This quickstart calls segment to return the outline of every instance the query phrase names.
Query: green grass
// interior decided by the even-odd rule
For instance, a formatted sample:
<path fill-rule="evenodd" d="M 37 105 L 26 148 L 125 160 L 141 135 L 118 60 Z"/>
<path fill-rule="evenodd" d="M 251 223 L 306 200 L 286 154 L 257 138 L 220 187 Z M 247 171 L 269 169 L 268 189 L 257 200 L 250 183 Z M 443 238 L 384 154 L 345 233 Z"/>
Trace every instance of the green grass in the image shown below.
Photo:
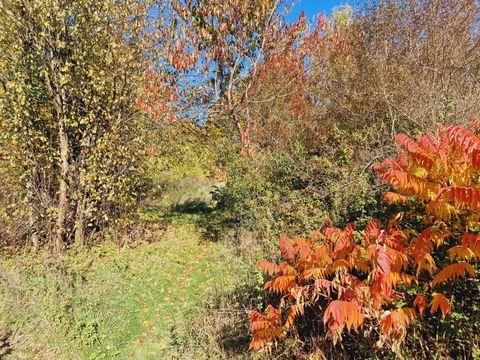
<path fill-rule="evenodd" d="M 13 351 L 8 357 L 15 359 L 128 359 L 215 358 L 227 357 L 221 349 L 208 355 L 205 349 L 209 341 L 219 346 L 217 337 L 208 335 L 200 321 L 204 318 L 208 319 L 208 308 L 215 309 L 224 297 L 234 293 L 236 288 L 247 279 L 249 268 L 227 246 L 219 242 L 209 242 L 202 239 L 203 230 L 197 225 L 202 219 L 202 214 L 177 214 L 170 218 L 166 230 L 154 234 L 155 241 L 149 244 L 141 243 L 134 248 L 121 249 L 109 242 L 88 250 L 72 250 L 61 260 L 46 256 L 24 256 L 2 259 L 0 271 L 0 328 L 15 332 L 10 341 Z M 237 339 L 222 339 L 226 345 L 230 342 L 244 350 L 245 336 L 234 332 Z M 155 223 L 155 208 L 151 208 L 142 216 Z M 244 316 L 237 317 L 233 320 L 243 320 Z M 194 335 L 203 331 L 206 335 Z"/>

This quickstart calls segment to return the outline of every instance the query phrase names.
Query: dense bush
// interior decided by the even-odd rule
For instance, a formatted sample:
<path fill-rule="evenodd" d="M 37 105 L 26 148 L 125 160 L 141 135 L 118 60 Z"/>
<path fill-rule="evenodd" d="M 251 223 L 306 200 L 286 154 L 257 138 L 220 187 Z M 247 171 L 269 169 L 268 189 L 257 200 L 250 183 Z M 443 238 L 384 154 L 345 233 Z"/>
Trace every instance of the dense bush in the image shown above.
<path fill-rule="evenodd" d="M 219 207 L 224 209 L 232 224 L 269 233 L 283 231 L 305 234 L 319 227 L 322 223 L 323 216 L 328 212 L 338 223 L 345 223 L 354 219 L 365 219 L 374 211 L 378 196 L 376 190 L 372 189 L 372 180 L 369 172 L 365 172 L 352 180 L 349 168 L 341 168 L 339 164 L 322 157 L 308 154 L 304 149 L 299 148 L 293 154 L 280 150 L 253 158 L 243 158 L 230 165 L 227 172 L 228 181 L 226 186 L 219 187 L 214 195 Z"/>
<path fill-rule="evenodd" d="M 156 35 L 149 18 L 149 2 L 126 1 L 113 4 L 108 1 L 61 1 L 2 2 L 0 16 L 0 133 L 0 174 L 4 180 L 0 200 L 2 228 L 0 232 L 1 242 L 13 245 L 28 244 L 36 248 L 47 243 L 58 251 L 73 242 L 86 244 L 93 234 L 101 230 L 132 209 L 144 190 L 146 119 L 138 109 L 137 98 L 141 93 L 144 74 L 150 63 Z"/>
<path fill-rule="evenodd" d="M 383 229 L 380 221 L 374 219 L 369 221 L 363 232 L 355 232 L 352 224 L 347 225 L 344 230 L 332 227 L 328 220 L 321 232 L 313 232 L 310 238 L 280 239 L 281 263 L 272 263 L 265 260 L 258 261 L 257 266 L 272 278 L 265 285 L 266 290 L 281 296 L 277 306 L 268 305 L 264 314 L 253 311 L 249 316 L 253 336 L 251 347 L 258 350 L 291 333 L 296 327 L 298 317 L 305 316 L 300 331 L 301 339 L 307 334 L 320 339 L 332 339 L 334 347 L 345 330 L 361 331 L 361 336 L 347 336 L 347 345 L 356 353 L 366 355 L 362 351 L 379 352 L 385 347 L 397 355 L 406 354 L 427 357 L 434 347 L 437 355 L 451 358 L 468 357 L 477 352 L 478 337 L 473 330 L 480 319 L 480 315 L 475 300 L 479 293 L 478 285 L 468 277 L 475 277 L 476 271 L 473 265 L 480 257 L 479 213 L 480 205 L 480 191 L 478 187 L 478 174 L 480 170 L 480 138 L 464 128 L 450 126 L 440 128 L 437 136 L 429 134 L 414 141 L 404 135 L 398 135 L 397 140 L 403 147 L 396 160 L 387 159 L 375 168 L 391 186 L 393 191 L 384 193 L 383 197 L 387 202 L 405 204 L 405 209 L 390 220 L 387 227 Z M 416 332 L 411 332 L 411 324 L 417 320 Z M 445 347 L 438 347 L 436 343 L 440 336 Z M 441 312 L 443 320 L 434 318 L 435 312 Z M 410 348 L 400 346 L 406 338 Z M 317 327 L 323 318 L 324 330 Z M 326 341 L 325 350 L 331 348 Z M 479 125 L 476 119 L 472 125 Z"/>

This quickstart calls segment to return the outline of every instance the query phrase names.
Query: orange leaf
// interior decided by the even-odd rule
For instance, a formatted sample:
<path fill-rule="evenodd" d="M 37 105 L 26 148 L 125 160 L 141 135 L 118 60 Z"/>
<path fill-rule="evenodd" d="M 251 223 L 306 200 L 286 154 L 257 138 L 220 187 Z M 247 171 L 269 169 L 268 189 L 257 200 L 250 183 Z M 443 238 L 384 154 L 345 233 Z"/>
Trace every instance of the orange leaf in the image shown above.
<path fill-rule="evenodd" d="M 379 220 L 375 219 L 371 219 L 366 226 L 364 232 L 364 242 L 366 245 L 370 245 L 371 243 L 375 243 L 376 240 L 380 237 L 382 224 Z"/>
<path fill-rule="evenodd" d="M 298 305 L 292 305 L 289 310 L 288 315 L 285 322 L 285 328 L 288 329 L 293 325 L 295 319 L 298 315 L 303 314 L 303 312 L 304 310 L 302 306 Z"/>
<path fill-rule="evenodd" d="M 476 257 L 477 257 L 477 255 L 473 250 L 468 247 L 461 245 L 456 245 L 458 246 L 454 246 L 447 251 L 451 262 L 456 258 L 460 259 L 461 260 L 470 260 Z"/>
<path fill-rule="evenodd" d="M 480 257 L 480 235 L 478 234 L 476 234 L 466 233 L 462 235 L 461 244 L 463 246 L 468 248 L 473 251 L 476 257 Z"/>
<path fill-rule="evenodd" d="M 264 259 L 262 259 L 257 262 L 256 267 L 263 272 L 269 275 L 274 275 L 278 274 L 281 270 L 280 266 L 274 263 L 272 263 Z"/>
<path fill-rule="evenodd" d="M 346 260 L 342 259 L 338 259 L 334 261 L 331 266 L 332 270 L 335 271 L 338 269 L 345 270 L 343 271 L 348 271 L 350 266 L 349 267 L 349 263 Z"/>
<path fill-rule="evenodd" d="M 253 310 L 249 313 L 250 329 L 252 333 L 252 340 L 249 347 L 251 349 L 258 350 L 266 346 L 270 342 L 280 337 L 282 333 L 281 318 L 281 310 L 269 305 L 266 310 L 265 315 Z"/>
<path fill-rule="evenodd" d="M 476 116 L 475 115 L 471 117 L 469 121 L 471 127 L 474 133 L 475 134 L 477 135 L 480 131 L 480 119 Z"/>
<path fill-rule="evenodd" d="M 471 188 L 471 187 L 450 186 L 450 187 L 441 188 L 437 193 L 436 200 L 445 199 L 452 202 L 457 206 L 465 206 L 472 210 L 476 210 L 480 209 L 480 189 Z"/>
<path fill-rule="evenodd" d="M 442 133 L 445 135 L 448 140 L 461 148 L 466 152 L 470 152 L 474 149 L 480 148 L 480 140 L 473 133 L 468 130 L 456 125 L 451 125 L 444 129 Z"/>
<path fill-rule="evenodd" d="M 438 144 L 438 140 L 434 135 L 430 134 L 423 136 L 418 139 L 418 144 L 423 150 L 436 155 L 438 150 L 437 148 Z"/>
<path fill-rule="evenodd" d="M 414 309 L 408 307 L 404 307 L 390 311 L 386 311 L 382 317 L 380 324 L 380 329 L 384 335 L 392 331 L 393 333 L 397 333 L 401 328 L 405 328 L 416 318 Z"/>
<path fill-rule="evenodd" d="M 424 258 L 426 254 L 430 254 L 433 250 L 435 245 L 439 246 L 443 241 L 447 234 L 440 231 L 431 227 L 429 227 L 422 232 L 420 236 L 416 238 L 415 244 L 413 248 L 412 255 L 418 263 Z"/>
<path fill-rule="evenodd" d="M 294 248 L 292 245 L 291 240 L 284 236 L 281 236 L 279 240 L 279 248 L 281 252 L 283 259 L 291 263 L 293 263 L 295 259 L 295 253 Z"/>
<path fill-rule="evenodd" d="M 475 277 L 475 270 L 473 266 L 469 264 L 464 262 L 459 263 L 451 264 L 442 269 L 435 277 L 431 283 L 431 286 L 434 287 L 437 285 L 450 280 L 454 278 L 466 276 L 467 273 L 474 277 Z"/>
<path fill-rule="evenodd" d="M 418 164 L 427 169 L 431 169 L 434 162 L 427 152 L 425 152 L 422 148 L 418 146 L 418 144 L 407 136 L 403 134 L 398 134 L 395 140 L 400 144 L 406 149 L 409 154 Z"/>
<path fill-rule="evenodd" d="M 433 274 L 436 269 L 436 265 L 434 260 L 432 256 L 429 254 L 425 254 L 423 258 L 419 260 L 417 268 L 416 275 L 418 276 L 422 270 L 426 270 L 431 274 Z"/>
<path fill-rule="evenodd" d="M 439 293 L 433 293 L 432 300 L 429 305 L 430 307 L 430 311 L 432 314 L 436 312 L 437 312 L 439 308 L 441 310 L 443 319 L 445 319 L 446 315 L 451 312 L 451 306 L 448 300 L 443 294 Z"/>
<path fill-rule="evenodd" d="M 418 279 L 413 275 L 405 274 L 407 273 L 395 272 L 391 272 L 390 275 L 390 280 L 393 286 L 395 287 L 400 283 L 402 283 L 410 287 L 413 282 L 418 283 Z"/>
<path fill-rule="evenodd" d="M 265 289 L 277 294 L 285 294 L 289 293 L 292 288 L 295 287 L 296 283 L 296 276 L 292 275 L 281 275 L 274 279 L 275 280 L 267 281 L 265 284 Z"/>
<path fill-rule="evenodd" d="M 413 306 L 417 308 L 421 316 L 423 313 L 426 307 L 426 302 L 424 298 L 421 294 L 417 294 L 417 295 L 413 303 Z"/>
<path fill-rule="evenodd" d="M 406 196 L 402 195 L 392 192 L 384 192 L 381 197 L 382 197 L 383 200 L 391 204 L 406 204 L 408 199 Z"/>
<path fill-rule="evenodd" d="M 351 247 L 353 243 L 353 239 L 354 225 L 352 224 L 348 224 L 345 229 L 340 234 L 337 238 L 335 242 L 334 254 L 335 258 L 340 256 L 346 252 L 350 252 L 351 251 Z"/>
<path fill-rule="evenodd" d="M 439 190 L 439 185 L 411 174 L 405 171 L 401 170 L 387 170 L 383 175 L 383 180 L 388 182 L 396 189 L 404 192 L 408 194 L 415 195 L 424 200 L 431 200 L 432 196 L 431 194 L 435 194 Z"/>
<path fill-rule="evenodd" d="M 377 249 L 377 254 L 376 261 L 378 268 L 377 268 L 379 272 L 383 275 L 387 275 L 387 277 L 390 273 L 391 266 L 392 262 L 392 258 L 391 257 L 383 247 L 381 247 Z"/>
<path fill-rule="evenodd" d="M 330 320 L 334 320 L 338 325 L 339 332 L 342 332 L 345 326 L 350 331 L 351 329 L 356 330 L 363 326 L 364 319 L 364 315 L 361 310 L 357 303 L 339 300 L 335 300 L 330 303 L 326 309 L 324 315 L 324 324 L 327 324 Z"/>

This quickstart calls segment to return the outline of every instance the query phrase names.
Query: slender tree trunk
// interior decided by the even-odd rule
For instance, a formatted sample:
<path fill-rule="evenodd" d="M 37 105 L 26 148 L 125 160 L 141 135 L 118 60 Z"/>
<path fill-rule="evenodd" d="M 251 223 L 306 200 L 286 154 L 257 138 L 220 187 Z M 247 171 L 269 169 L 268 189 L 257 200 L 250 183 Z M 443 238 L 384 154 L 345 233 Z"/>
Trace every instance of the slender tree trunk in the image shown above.
<path fill-rule="evenodd" d="M 75 242 L 80 245 L 83 246 L 85 245 L 85 239 L 84 226 L 85 218 L 84 214 L 85 210 L 85 203 L 83 197 L 78 203 L 75 220 Z"/>
<path fill-rule="evenodd" d="M 85 174 L 87 171 L 87 159 L 86 151 L 93 148 L 96 139 L 98 128 L 98 124 L 94 124 L 92 129 L 86 128 L 79 142 L 86 145 L 81 147 L 78 156 L 78 161 L 76 164 L 76 171 L 75 173 L 77 181 L 77 205 L 75 217 L 75 242 L 83 246 L 86 245 L 85 236 L 85 222 L 88 218 L 86 213 L 88 200 L 86 192 L 86 185 Z"/>
<path fill-rule="evenodd" d="M 67 179 L 69 171 L 69 145 L 68 136 L 66 131 L 66 127 L 64 109 L 63 98 L 58 87 L 52 86 L 52 82 L 48 79 L 49 90 L 52 98 L 52 101 L 56 111 L 58 128 L 59 153 L 60 157 L 59 162 L 60 172 L 58 190 L 57 215 L 54 243 L 54 250 L 57 252 L 63 251 L 64 247 L 66 231 L 66 219 L 68 208 L 68 186 Z"/>
<path fill-rule="evenodd" d="M 59 164 L 60 170 L 58 188 L 57 216 L 55 229 L 54 246 L 55 252 L 60 252 L 64 249 L 66 232 L 66 220 L 68 209 L 68 184 L 67 180 L 69 173 L 69 142 L 66 125 L 67 120 L 64 85 L 62 84 L 63 76 L 62 69 L 65 67 L 67 55 L 64 50 L 53 47 L 49 47 L 47 51 L 46 67 L 48 71 L 45 78 L 48 91 L 55 110 L 58 130 Z M 61 38 L 65 38 L 65 34 L 56 34 L 55 44 L 59 43 Z"/>
<path fill-rule="evenodd" d="M 37 230 L 37 212 L 34 205 L 34 197 L 35 179 L 36 169 L 32 169 L 32 176 L 27 183 L 27 203 L 29 207 L 28 226 L 29 238 L 32 248 L 32 252 L 37 252 L 39 248 L 39 238 Z"/>
<path fill-rule="evenodd" d="M 29 210 L 28 217 L 28 239 L 31 243 L 26 245 L 32 245 L 32 251 L 37 252 L 39 248 L 39 242 L 37 230 L 37 212 L 35 208 L 34 191 L 35 191 L 37 175 L 37 167 L 34 160 L 34 150 L 29 146 L 27 146 L 26 153 L 26 162 L 28 165 L 28 175 L 26 179 L 26 202 Z"/>
<path fill-rule="evenodd" d="M 55 249 L 57 252 L 63 250 L 64 246 L 66 230 L 66 219 L 68 203 L 67 193 L 68 189 L 67 179 L 69 167 L 68 156 L 69 151 L 68 148 L 68 137 L 66 132 L 64 119 L 62 115 L 58 124 L 58 129 L 60 157 L 60 175 L 58 197 L 58 211 L 56 225 Z"/>
<path fill-rule="evenodd" d="M 37 253 L 39 249 L 40 245 L 39 242 L 39 238 L 35 225 L 35 219 L 34 219 L 31 214 L 29 221 L 30 222 L 31 234 L 31 238 L 30 238 L 32 246 L 32 251 L 33 253 Z"/>

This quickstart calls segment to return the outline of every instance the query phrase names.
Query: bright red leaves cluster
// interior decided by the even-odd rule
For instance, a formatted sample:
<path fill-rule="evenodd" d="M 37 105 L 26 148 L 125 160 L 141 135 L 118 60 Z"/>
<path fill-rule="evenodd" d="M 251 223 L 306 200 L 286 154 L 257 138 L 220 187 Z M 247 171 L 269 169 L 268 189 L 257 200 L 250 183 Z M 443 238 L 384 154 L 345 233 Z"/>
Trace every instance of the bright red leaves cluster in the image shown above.
<path fill-rule="evenodd" d="M 396 139 L 403 148 L 395 160 L 388 159 L 381 164 L 375 165 L 375 169 L 393 189 L 382 196 L 386 201 L 404 204 L 409 211 L 399 214 L 385 227 L 373 218 L 362 232 L 355 231 L 352 224 L 343 229 L 334 228 L 328 220 L 322 232 L 313 233 L 311 238 L 281 239 L 279 246 L 283 261 L 277 264 L 262 260 L 256 266 L 271 278 L 265 285 L 266 289 L 281 296 L 278 308 L 270 305 L 265 316 L 253 310 L 250 314 L 250 326 L 252 334 L 251 349 L 261 349 L 286 336 L 298 316 L 302 316 L 308 306 L 323 306 L 325 330 L 334 343 L 340 339 L 343 331 L 357 331 L 367 328 L 375 328 L 383 340 L 397 343 L 403 339 L 410 323 L 422 317 L 426 309 L 431 315 L 440 312 L 444 319 L 452 310 L 450 301 L 442 286 L 460 277 L 475 276 L 475 268 L 469 263 L 480 258 L 480 235 L 475 234 L 480 228 L 480 187 L 478 175 L 480 171 L 480 138 L 472 131 L 456 126 L 440 127 L 436 135 L 430 134 L 414 140 L 401 134 Z M 399 223 L 407 216 L 422 216 L 422 231 L 402 228 Z M 419 293 L 413 298 L 405 291 L 414 285 Z M 447 252 L 450 262 L 446 264 L 438 254 Z M 412 204 L 425 210 L 414 213 Z"/>

